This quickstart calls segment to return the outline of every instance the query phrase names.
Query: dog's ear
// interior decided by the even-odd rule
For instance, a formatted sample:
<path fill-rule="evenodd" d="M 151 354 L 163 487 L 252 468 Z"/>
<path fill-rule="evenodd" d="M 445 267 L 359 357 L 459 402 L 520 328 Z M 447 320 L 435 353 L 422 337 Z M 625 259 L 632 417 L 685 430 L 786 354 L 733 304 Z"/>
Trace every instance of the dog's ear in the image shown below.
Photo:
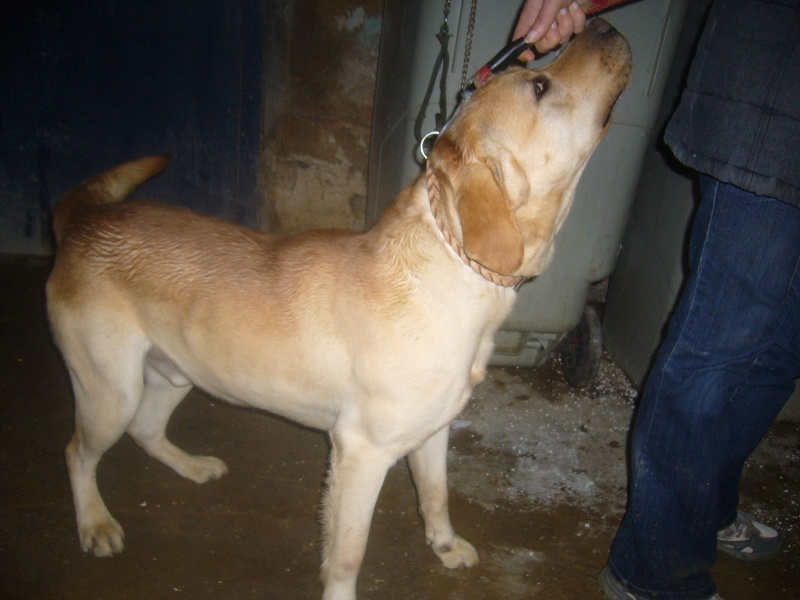
<path fill-rule="evenodd" d="M 512 274 L 522 265 L 524 249 L 520 230 L 511 212 L 505 191 L 487 164 L 480 162 L 476 162 L 464 166 L 456 177 L 455 196 L 455 204 L 462 228 L 463 245 L 467 254 L 481 264 L 499 273 Z"/>
<path fill-rule="evenodd" d="M 492 152 L 492 158 L 485 158 L 459 149 L 448 137 L 437 142 L 441 146 L 437 171 L 442 171 L 452 189 L 453 205 L 461 229 L 463 245 L 467 255 L 486 267 L 502 274 L 513 274 L 521 266 L 524 256 L 522 234 L 512 212 L 512 205 L 518 205 L 519 199 L 515 197 L 523 193 L 527 196 L 527 187 L 522 185 L 518 180 L 523 171 L 515 161 L 506 166 Z M 510 176 L 514 178 L 513 187 L 505 185 Z M 509 197 L 509 192 L 514 194 L 515 198 Z"/>

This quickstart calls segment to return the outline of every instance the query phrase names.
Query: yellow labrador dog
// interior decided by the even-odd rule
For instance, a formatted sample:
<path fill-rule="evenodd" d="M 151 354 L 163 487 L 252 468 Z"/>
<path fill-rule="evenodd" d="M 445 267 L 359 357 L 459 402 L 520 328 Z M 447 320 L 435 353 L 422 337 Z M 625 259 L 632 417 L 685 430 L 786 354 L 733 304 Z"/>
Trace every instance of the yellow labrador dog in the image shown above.
<path fill-rule="evenodd" d="M 516 68 L 493 79 L 475 93 L 431 152 L 427 173 L 403 191 L 374 228 L 366 232 L 313 231 L 282 239 L 185 210 L 143 201 L 119 202 L 140 184 L 166 167 L 167 158 L 158 156 L 132 161 L 86 181 L 65 196 L 53 216 L 59 251 L 47 287 L 49 318 L 72 379 L 76 403 L 76 428 L 66 453 L 82 549 L 106 557 L 123 550 L 123 530 L 104 505 L 96 483 L 96 468 L 104 452 L 127 431 L 149 454 L 199 484 L 224 475 L 227 466 L 218 458 L 188 455 L 164 437 L 168 418 L 193 385 L 233 404 L 256 407 L 331 433 L 332 451 L 324 509 L 325 539 L 322 572 L 325 599 L 353 599 L 374 506 L 388 468 L 407 454 L 416 484 L 428 542 L 447 568 L 470 567 L 479 561 L 474 547 L 454 533 L 449 517 L 446 466 L 448 427 L 484 376 L 495 332 L 513 306 L 516 283 L 543 272 L 551 257 L 554 237 L 567 215 L 580 173 L 608 126 L 611 110 L 631 76 L 630 50 L 624 38 L 604 21 L 596 19 L 553 65 L 538 71 Z"/>

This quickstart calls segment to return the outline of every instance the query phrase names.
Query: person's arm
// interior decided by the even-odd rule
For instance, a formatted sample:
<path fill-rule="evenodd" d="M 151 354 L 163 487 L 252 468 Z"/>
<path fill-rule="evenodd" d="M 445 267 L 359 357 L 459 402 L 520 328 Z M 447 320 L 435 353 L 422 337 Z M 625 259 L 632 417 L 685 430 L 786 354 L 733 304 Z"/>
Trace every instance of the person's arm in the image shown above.
<path fill-rule="evenodd" d="M 540 52 L 546 52 L 569 40 L 572 35 L 584 31 L 586 16 L 583 10 L 575 0 L 526 0 L 517 23 L 512 39 L 518 39 L 523 37 Z M 534 56 L 531 50 L 519 56 L 523 60 L 533 60 Z"/>

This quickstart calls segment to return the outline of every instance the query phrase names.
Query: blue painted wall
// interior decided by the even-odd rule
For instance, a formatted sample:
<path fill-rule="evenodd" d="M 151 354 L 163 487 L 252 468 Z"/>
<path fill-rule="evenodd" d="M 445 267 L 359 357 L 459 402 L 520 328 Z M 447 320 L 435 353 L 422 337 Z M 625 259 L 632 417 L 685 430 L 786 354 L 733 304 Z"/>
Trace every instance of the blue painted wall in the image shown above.
<path fill-rule="evenodd" d="M 30 0 L 6 4 L 0 23 L 0 179 L 0 253 L 46 254 L 51 252 L 50 211 L 61 195 L 81 179 L 133 157 L 165 151 L 172 152 L 173 161 L 168 171 L 144 186 L 138 196 L 161 199 L 247 224 L 255 224 L 260 205 L 258 174 L 267 22 L 270 0 Z"/>

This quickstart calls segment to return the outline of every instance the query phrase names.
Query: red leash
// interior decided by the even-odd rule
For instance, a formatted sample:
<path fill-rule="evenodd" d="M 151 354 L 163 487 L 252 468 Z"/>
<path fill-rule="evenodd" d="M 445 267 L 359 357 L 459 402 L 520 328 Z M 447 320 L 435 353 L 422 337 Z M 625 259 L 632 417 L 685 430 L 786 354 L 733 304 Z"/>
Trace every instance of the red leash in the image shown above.
<path fill-rule="evenodd" d="M 530 46 L 521 38 L 516 40 L 504 48 L 491 60 L 477 71 L 465 89 L 468 95 L 481 86 L 496 73 L 504 68 L 510 62 L 515 59 L 523 52 L 529 49 Z M 630 2 L 633 0 L 584 0 L 578 3 L 582 10 L 589 16 L 597 13 L 617 5 Z"/>
<path fill-rule="evenodd" d="M 581 9 L 588 15 L 594 14 L 619 4 L 630 2 L 632 0 L 585 0 L 579 2 Z"/>

